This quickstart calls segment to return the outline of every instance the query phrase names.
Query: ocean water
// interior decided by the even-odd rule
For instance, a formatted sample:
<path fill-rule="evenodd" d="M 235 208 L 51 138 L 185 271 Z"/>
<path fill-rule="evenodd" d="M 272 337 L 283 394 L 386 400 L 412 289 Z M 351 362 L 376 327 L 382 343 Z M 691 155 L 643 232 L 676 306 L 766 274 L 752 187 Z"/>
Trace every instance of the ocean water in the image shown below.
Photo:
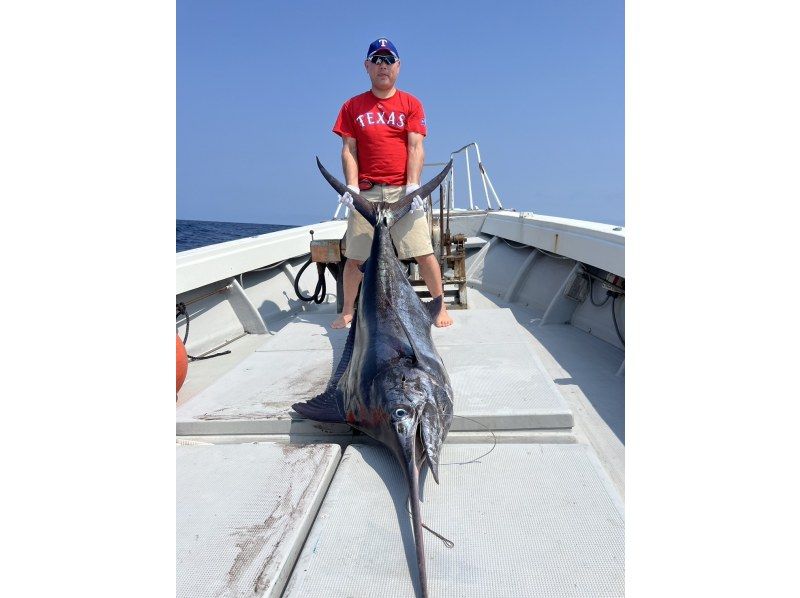
<path fill-rule="evenodd" d="M 176 219 L 176 252 L 179 252 L 227 241 L 260 235 L 271 232 L 293 228 L 293 225 L 284 225 L 206 221 L 186 220 Z"/>

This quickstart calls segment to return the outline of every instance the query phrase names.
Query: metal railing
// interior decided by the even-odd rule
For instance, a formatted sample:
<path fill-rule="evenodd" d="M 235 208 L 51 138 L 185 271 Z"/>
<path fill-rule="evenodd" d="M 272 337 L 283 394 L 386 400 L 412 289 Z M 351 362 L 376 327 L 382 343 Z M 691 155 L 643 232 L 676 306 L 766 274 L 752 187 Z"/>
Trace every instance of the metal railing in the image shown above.
<path fill-rule="evenodd" d="M 479 171 L 483 186 L 487 209 L 503 209 L 502 203 L 482 162 L 479 147 L 477 142 L 472 142 L 450 153 L 450 159 L 454 160 L 453 166 L 448 176 L 445 181 L 451 210 L 455 208 L 455 176 L 456 164 L 455 159 L 456 155 L 462 152 L 464 153 L 464 160 L 467 183 L 469 206 L 471 210 L 480 209 L 476 207 L 473 195 L 470 163 L 469 148 L 474 146 Z M 431 163 L 423 166 L 443 166 L 447 163 Z M 497 208 L 493 207 L 489 191 L 497 204 Z"/>
<path fill-rule="evenodd" d="M 456 165 L 455 156 L 463 151 L 470 210 L 481 209 L 476 207 L 473 196 L 469 149 L 474 146 L 479 171 L 483 186 L 484 194 L 488 210 L 503 209 L 502 203 L 482 162 L 478 142 L 472 142 L 450 153 L 450 159 L 454 160 L 453 167 L 443 183 L 450 209 L 455 209 L 455 175 Z M 342 204 L 338 203 L 333 219 L 338 219 L 340 212 L 344 206 L 343 220 L 348 217 L 349 209 Z M 422 167 L 444 167 L 448 162 L 438 162 L 436 163 L 425 163 Z M 493 207 L 490 192 L 497 204 L 497 208 Z"/>

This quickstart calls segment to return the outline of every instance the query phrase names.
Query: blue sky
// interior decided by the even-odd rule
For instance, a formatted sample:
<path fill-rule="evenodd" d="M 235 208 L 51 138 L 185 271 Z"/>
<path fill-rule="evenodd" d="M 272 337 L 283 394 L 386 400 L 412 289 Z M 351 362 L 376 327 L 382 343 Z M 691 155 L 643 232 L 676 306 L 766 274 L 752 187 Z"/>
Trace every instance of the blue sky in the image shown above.
<path fill-rule="evenodd" d="M 483 161 L 505 208 L 624 225 L 624 3 L 620 1 L 447 2 L 421 3 L 200 1 L 177 0 L 177 218 L 301 225 L 332 217 L 337 197 L 315 169 L 314 155 L 340 177 L 340 139 L 330 131 L 343 101 L 370 88 L 362 63 L 367 47 L 376 37 L 386 36 L 396 44 L 403 63 L 397 86 L 421 98 L 427 116 L 426 162 L 445 161 L 452 150 L 472 141 L 479 142 Z M 465 191 L 463 162 L 457 164 L 456 192 Z M 483 194 L 473 165 L 474 193 L 483 202 Z M 459 193 L 456 205 L 466 206 L 467 195 Z"/>

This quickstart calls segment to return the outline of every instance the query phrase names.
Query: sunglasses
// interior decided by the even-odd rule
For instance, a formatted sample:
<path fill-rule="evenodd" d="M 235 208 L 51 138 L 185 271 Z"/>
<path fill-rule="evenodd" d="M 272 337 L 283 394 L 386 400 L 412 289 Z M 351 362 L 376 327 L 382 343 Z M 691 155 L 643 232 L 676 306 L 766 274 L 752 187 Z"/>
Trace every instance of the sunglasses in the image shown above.
<path fill-rule="evenodd" d="M 375 55 L 369 58 L 370 62 L 376 65 L 379 65 L 384 63 L 388 65 L 392 65 L 398 60 L 393 56 L 389 55 Z"/>

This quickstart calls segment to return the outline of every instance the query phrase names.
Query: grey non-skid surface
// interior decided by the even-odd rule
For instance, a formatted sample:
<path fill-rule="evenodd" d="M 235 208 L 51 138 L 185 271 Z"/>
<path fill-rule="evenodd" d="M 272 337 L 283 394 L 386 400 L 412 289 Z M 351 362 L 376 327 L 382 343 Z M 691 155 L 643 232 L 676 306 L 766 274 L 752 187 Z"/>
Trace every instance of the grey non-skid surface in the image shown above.
<path fill-rule="evenodd" d="M 470 301 L 473 307 L 483 309 L 510 308 L 515 318 L 526 329 L 523 333 L 538 356 L 573 413 L 574 421 L 573 431 L 578 442 L 591 445 L 620 493 L 624 496 L 625 474 L 625 376 L 617 374 L 625 354 L 597 338 L 570 325 L 539 325 L 544 312 L 511 304 L 501 298 L 470 288 Z"/>
<path fill-rule="evenodd" d="M 333 316 L 329 314 L 302 314 L 293 319 L 241 363 L 202 392 L 177 409 L 177 434 L 342 434 L 348 432 L 348 426 L 316 423 L 302 418 L 291 409 L 292 403 L 309 399 L 324 390 L 341 354 L 348 330 L 333 330 L 330 326 Z M 515 430 L 568 428 L 572 426 L 572 413 L 521 332 L 518 324 L 508 309 L 452 311 L 453 326 L 443 329 L 433 328 L 432 335 L 450 376 L 455 396 L 455 413 L 470 419 L 454 418 L 452 430 L 482 430 L 484 426 L 499 430 Z"/>
<path fill-rule="evenodd" d="M 451 550 L 430 533 L 424 532 L 430 598 L 615 597 L 624 595 L 624 517 L 620 499 L 589 446 L 549 444 L 500 445 L 474 463 L 464 464 L 487 452 L 492 445 L 452 445 L 444 446 L 438 487 L 429 475 L 423 485 L 423 522 L 456 544 Z M 383 447 L 352 445 L 347 448 L 283 595 L 287 598 L 354 598 L 419 596 L 413 534 L 406 506 L 407 486 L 394 457 Z"/>
<path fill-rule="evenodd" d="M 188 598 L 231 596 L 280 596 L 340 458 L 341 450 L 338 445 L 322 444 L 295 446 L 264 443 L 251 444 L 192 446 L 177 445 L 177 575 L 177 596 Z"/>

